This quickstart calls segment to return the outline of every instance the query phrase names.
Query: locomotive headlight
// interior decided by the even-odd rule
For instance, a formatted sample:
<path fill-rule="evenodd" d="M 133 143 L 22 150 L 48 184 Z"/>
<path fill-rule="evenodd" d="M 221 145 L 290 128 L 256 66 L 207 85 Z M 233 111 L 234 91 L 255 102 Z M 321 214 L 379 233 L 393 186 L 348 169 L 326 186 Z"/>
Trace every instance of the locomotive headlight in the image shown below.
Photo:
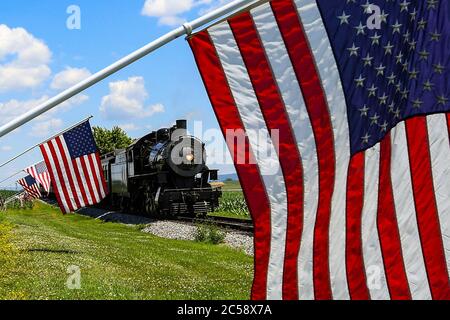
<path fill-rule="evenodd" d="M 193 154 L 190 154 L 186 155 L 186 160 L 190 162 L 192 162 L 194 159 L 194 155 Z"/>

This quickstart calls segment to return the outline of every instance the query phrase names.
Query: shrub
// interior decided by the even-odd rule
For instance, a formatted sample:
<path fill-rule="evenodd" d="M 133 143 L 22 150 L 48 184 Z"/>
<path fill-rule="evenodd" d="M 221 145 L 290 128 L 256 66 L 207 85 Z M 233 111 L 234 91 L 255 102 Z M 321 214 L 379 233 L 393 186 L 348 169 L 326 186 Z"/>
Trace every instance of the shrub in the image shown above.
<path fill-rule="evenodd" d="M 203 224 L 201 225 L 197 225 L 197 227 L 195 235 L 195 241 L 200 242 L 204 242 L 214 244 L 219 244 L 224 242 L 225 238 L 225 233 L 220 230 L 217 226 L 209 224 Z"/>

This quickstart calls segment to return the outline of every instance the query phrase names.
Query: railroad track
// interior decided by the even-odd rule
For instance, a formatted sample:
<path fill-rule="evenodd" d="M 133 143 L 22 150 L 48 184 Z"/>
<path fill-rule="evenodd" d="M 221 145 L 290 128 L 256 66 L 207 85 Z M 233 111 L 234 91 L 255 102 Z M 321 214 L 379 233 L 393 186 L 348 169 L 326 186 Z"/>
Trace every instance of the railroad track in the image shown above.
<path fill-rule="evenodd" d="M 216 225 L 223 228 L 236 230 L 248 232 L 253 232 L 253 221 L 249 220 L 234 218 L 224 217 L 208 216 L 210 217 L 204 218 L 177 217 L 176 220 L 194 223 L 203 223 Z"/>

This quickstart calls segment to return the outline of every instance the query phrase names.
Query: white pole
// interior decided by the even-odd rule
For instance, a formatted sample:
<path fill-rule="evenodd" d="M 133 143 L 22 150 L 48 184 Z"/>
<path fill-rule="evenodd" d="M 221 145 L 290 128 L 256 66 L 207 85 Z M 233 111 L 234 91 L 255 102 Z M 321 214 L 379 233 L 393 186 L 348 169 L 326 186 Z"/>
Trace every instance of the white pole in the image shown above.
<path fill-rule="evenodd" d="M 94 116 L 89 116 L 83 120 L 71 126 L 57 134 L 50 138 L 33 146 L 29 148 L 12 158 L 5 162 L 1 164 L 0 163 L 0 168 L 3 167 L 8 164 L 20 157 L 31 151 L 42 144 L 43 144 L 64 133 L 70 130 L 87 121 L 93 117 Z"/>
<path fill-rule="evenodd" d="M 192 31 L 213 21 L 223 16 L 231 13 L 246 6 L 263 1 L 261 0 L 236 0 L 201 17 L 189 23 L 183 25 L 141 48 L 118 61 L 93 75 L 83 81 L 64 91 L 33 109 L 1 127 L 0 128 L 0 138 L 42 114 L 90 87 L 102 80 L 152 52 L 166 44 L 184 35 L 190 35 Z"/>

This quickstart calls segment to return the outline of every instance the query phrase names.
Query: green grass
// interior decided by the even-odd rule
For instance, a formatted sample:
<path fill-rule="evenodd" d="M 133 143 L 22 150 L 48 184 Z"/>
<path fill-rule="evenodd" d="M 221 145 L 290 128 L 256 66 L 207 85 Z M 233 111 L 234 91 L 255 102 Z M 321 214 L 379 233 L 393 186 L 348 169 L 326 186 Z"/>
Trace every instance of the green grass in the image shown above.
<path fill-rule="evenodd" d="M 0 298 L 7 299 L 248 299 L 252 281 L 253 259 L 240 252 L 224 246 L 193 242 L 162 239 L 139 231 L 141 226 L 131 227 L 120 224 L 106 223 L 78 215 L 63 216 L 58 210 L 37 202 L 33 210 L 10 210 L 0 215 L 0 254 L 6 259 L 0 259 Z M 81 271 L 81 290 L 69 290 L 66 285 L 68 277 L 67 268 L 72 265 L 79 266 Z"/>

